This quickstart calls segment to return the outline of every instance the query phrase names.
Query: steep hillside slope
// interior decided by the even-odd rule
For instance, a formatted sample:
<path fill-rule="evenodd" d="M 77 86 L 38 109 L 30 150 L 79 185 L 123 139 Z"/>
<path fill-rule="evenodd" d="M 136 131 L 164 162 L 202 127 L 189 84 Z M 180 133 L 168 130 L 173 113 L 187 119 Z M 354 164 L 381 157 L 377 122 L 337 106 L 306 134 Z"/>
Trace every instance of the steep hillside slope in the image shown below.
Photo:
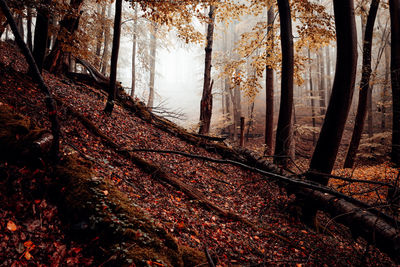
<path fill-rule="evenodd" d="M 194 248 L 201 252 L 205 248 L 220 265 L 246 265 L 255 266 L 289 264 L 305 264 L 337 266 L 342 265 L 392 265 L 391 261 L 375 249 L 367 249 L 365 242 L 352 239 L 350 234 L 343 227 L 337 226 L 321 216 L 321 224 L 327 226 L 320 234 L 308 229 L 294 217 L 290 215 L 290 199 L 272 182 L 268 182 L 258 174 L 230 165 L 189 158 L 171 153 L 156 153 L 155 150 L 172 150 L 214 158 L 222 158 L 218 154 L 184 141 L 170 132 L 165 131 L 138 117 L 132 112 L 117 104 L 111 117 L 103 113 L 106 96 L 97 89 L 82 83 L 44 73 L 45 80 L 58 100 L 61 125 L 63 154 L 91 163 L 93 174 L 104 184 L 111 187 L 100 187 L 103 195 L 123 195 L 123 202 L 113 204 L 127 210 L 130 205 L 145 213 L 151 223 L 160 228 L 178 244 Z M 0 102 L 29 117 L 41 128 L 49 128 L 42 95 L 26 73 L 27 67 L 16 49 L 8 43 L 0 43 Z M 137 250 L 144 259 L 144 265 L 174 265 L 174 261 L 158 261 Z M 76 203 L 80 205 L 92 197 L 77 192 L 80 199 Z M 109 265 L 116 259 L 106 252 Z M 135 251 L 121 244 L 121 249 Z M 38 254 L 47 252 L 38 250 Z M 86 248 L 91 246 L 83 243 Z M 193 255 L 196 250 L 190 250 Z"/>

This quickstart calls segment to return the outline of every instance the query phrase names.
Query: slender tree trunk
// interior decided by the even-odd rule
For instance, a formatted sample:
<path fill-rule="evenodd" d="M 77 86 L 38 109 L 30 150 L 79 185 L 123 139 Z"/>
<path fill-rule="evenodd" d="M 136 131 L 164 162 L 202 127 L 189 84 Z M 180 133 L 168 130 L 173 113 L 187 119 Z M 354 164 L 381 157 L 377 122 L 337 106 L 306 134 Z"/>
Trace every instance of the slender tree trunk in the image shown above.
<path fill-rule="evenodd" d="M 154 101 L 155 89 L 154 90 L 155 82 L 155 75 L 156 55 L 157 41 L 156 36 L 157 30 L 157 26 L 153 21 L 153 32 L 151 33 L 150 40 L 150 73 L 149 92 L 149 96 L 147 105 L 150 110 L 152 109 L 154 105 Z"/>
<path fill-rule="evenodd" d="M 400 165 L 400 0 L 389 0 L 390 13 L 391 25 L 391 74 L 392 92 L 393 114 L 392 137 L 392 142 L 391 161 L 398 166 Z"/>
<path fill-rule="evenodd" d="M 135 2 L 135 14 L 133 32 L 132 51 L 132 69 L 131 88 L 131 97 L 133 98 L 134 96 L 136 84 L 136 56 L 137 36 L 137 30 L 138 10 L 138 6 Z"/>
<path fill-rule="evenodd" d="M 106 26 L 104 32 L 104 44 L 102 57 L 101 64 L 101 73 L 106 76 L 107 76 L 108 68 L 108 63 L 110 52 L 110 28 Z M 108 8 L 107 17 L 108 18 L 112 17 L 111 16 L 111 4 Z"/>
<path fill-rule="evenodd" d="M 384 52 L 385 54 L 385 77 L 382 94 L 382 101 L 381 99 L 382 105 L 382 113 L 381 128 L 382 132 L 386 131 L 386 106 L 385 106 L 387 99 L 387 95 L 389 90 L 389 86 L 390 66 L 390 49 L 388 43 L 387 45 Z"/>
<path fill-rule="evenodd" d="M 67 44 L 73 40 L 75 31 L 78 29 L 81 12 L 81 8 L 84 0 L 71 0 L 70 6 L 70 10 L 73 14 L 67 14 L 60 22 L 60 30 L 54 45 L 50 54 L 46 59 L 45 63 L 46 67 L 50 72 L 59 73 L 64 73 L 68 71 L 70 62 L 70 52 L 65 50 L 65 46 L 69 46 Z"/>
<path fill-rule="evenodd" d="M 98 5 L 98 13 L 100 13 L 100 21 L 102 24 L 97 34 L 96 41 L 96 48 L 95 55 L 96 53 L 95 64 L 96 68 L 100 69 L 101 59 L 101 49 L 104 32 L 104 28 L 105 12 L 105 7 L 104 3 L 101 7 L 99 3 Z"/>
<path fill-rule="evenodd" d="M 326 76 L 327 86 L 326 91 L 327 99 L 329 100 L 331 93 L 332 84 L 331 79 L 331 63 L 330 50 L 329 52 L 330 48 L 328 45 L 325 49 L 326 65 Z"/>
<path fill-rule="evenodd" d="M 281 90 L 281 98 L 278 121 L 275 146 L 275 154 L 274 162 L 287 167 L 291 142 L 290 138 L 292 114 L 293 100 L 293 85 L 294 63 L 294 52 L 293 43 L 292 26 L 289 0 L 277 0 L 280 18 L 282 59 Z"/>
<path fill-rule="evenodd" d="M 27 44 L 30 51 L 33 51 L 32 42 L 32 11 L 31 7 L 27 7 Z"/>
<path fill-rule="evenodd" d="M 337 51 L 336 69 L 331 96 L 323 125 L 311 161 L 309 170 L 325 173 L 330 173 L 333 168 L 349 111 L 351 105 L 355 82 L 355 78 L 357 63 L 357 39 L 353 0 L 333 0 L 336 29 Z M 325 178 L 309 175 L 308 178 L 324 185 L 328 184 L 328 178 Z"/>
<path fill-rule="evenodd" d="M 325 115 L 326 109 L 326 98 L 325 93 L 326 89 L 325 78 L 326 75 L 325 74 L 324 59 L 322 54 L 322 50 L 321 48 L 318 52 L 318 67 L 319 65 L 318 71 L 320 79 L 319 80 L 319 101 L 320 111 L 320 115 Z"/>
<path fill-rule="evenodd" d="M 264 152 L 268 155 L 272 155 L 273 137 L 273 130 L 274 108 L 274 72 L 271 66 L 267 65 L 266 70 L 266 106 L 265 139 L 266 151 Z M 267 31 L 268 41 L 273 43 L 274 39 L 274 31 L 273 27 L 274 21 L 274 7 L 272 4 L 268 11 L 267 16 L 267 20 L 268 26 Z"/>
<path fill-rule="evenodd" d="M 114 107 L 114 102 L 116 95 L 116 88 L 117 68 L 118 58 L 120 42 L 121 24 L 122 2 L 122 0 L 116 0 L 114 27 L 113 44 L 111 60 L 111 66 L 110 79 L 108 95 L 106 106 L 104 110 L 105 114 L 111 115 Z"/>
<path fill-rule="evenodd" d="M 210 21 L 207 28 L 207 42 L 205 50 L 205 64 L 204 77 L 203 92 L 200 107 L 200 123 L 199 134 L 209 134 L 212 112 L 212 101 L 213 103 L 212 94 L 211 70 L 212 56 L 213 37 L 214 29 L 214 18 L 215 6 L 211 5 L 209 12 L 209 17 Z"/>
<path fill-rule="evenodd" d="M 316 117 L 315 110 L 315 103 L 313 89 L 312 73 L 311 57 L 310 48 L 308 48 L 308 56 L 310 61 L 309 64 L 309 83 L 311 106 L 311 111 L 313 131 L 312 130 L 313 140 L 313 146 L 315 146 L 316 140 L 316 135 L 314 131 L 314 130 L 316 126 L 315 115 Z"/>
<path fill-rule="evenodd" d="M 16 19 L 16 23 L 18 31 L 20 34 L 23 39 L 25 34 L 24 33 L 23 20 L 23 16 L 20 14 L 18 14 Z"/>
<path fill-rule="evenodd" d="M 34 39 L 33 56 L 35 60 L 40 73 L 42 73 L 43 66 L 44 64 L 44 60 L 46 53 L 48 38 L 49 16 L 49 11 L 44 7 L 40 7 L 37 11 L 36 24 L 35 26 Z M 44 2 L 47 3 L 49 2 Z"/>
<path fill-rule="evenodd" d="M 355 159 L 361 138 L 364 126 L 367 109 L 367 105 L 371 98 L 372 88 L 370 85 L 370 79 L 372 70 L 371 67 L 371 59 L 372 47 L 373 33 L 374 25 L 379 4 L 380 0 L 372 0 L 366 24 L 364 37 L 363 44 L 363 55 L 362 76 L 360 84 L 359 97 L 357 111 L 354 128 L 351 140 L 344 164 L 344 168 L 352 168 L 354 164 Z"/>

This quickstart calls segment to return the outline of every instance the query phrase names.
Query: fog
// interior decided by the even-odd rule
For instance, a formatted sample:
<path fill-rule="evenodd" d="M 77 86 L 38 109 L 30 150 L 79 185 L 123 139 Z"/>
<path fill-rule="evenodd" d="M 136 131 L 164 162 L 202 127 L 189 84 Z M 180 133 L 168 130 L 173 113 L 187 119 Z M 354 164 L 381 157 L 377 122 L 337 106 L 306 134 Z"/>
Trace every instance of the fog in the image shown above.
<path fill-rule="evenodd" d="M 171 111 L 181 111 L 185 116 L 180 120 L 175 121 L 184 127 L 190 127 L 197 123 L 199 119 L 199 113 L 203 82 L 204 62 L 204 49 L 202 45 L 186 44 L 182 41 L 176 39 L 174 33 L 170 33 L 167 37 L 169 41 L 168 48 L 160 47 L 160 41 L 157 42 L 156 67 L 155 84 L 155 98 L 154 102 L 156 107 L 160 105 L 164 108 Z M 121 40 L 121 46 L 118 67 L 118 80 L 121 81 L 124 87 L 131 88 L 131 78 L 132 42 L 131 38 L 125 35 Z M 138 73 L 135 96 L 147 104 L 149 89 L 149 71 L 137 66 L 136 69 Z"/>

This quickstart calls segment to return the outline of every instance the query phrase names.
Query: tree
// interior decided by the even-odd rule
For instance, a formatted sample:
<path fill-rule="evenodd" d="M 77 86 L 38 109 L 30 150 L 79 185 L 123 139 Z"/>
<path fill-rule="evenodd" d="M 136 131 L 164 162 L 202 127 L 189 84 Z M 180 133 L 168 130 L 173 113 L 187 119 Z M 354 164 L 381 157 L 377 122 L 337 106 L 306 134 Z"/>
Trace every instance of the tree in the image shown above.
<path fill-rule="evenodd" d="M 154 22 L 151 23 L 152 27 L 152 31 L 150 35 L 150 73 L 149 92 L 149 96 L 147 105 L 150 109 L 153 108 L 154 104 L 154 100 L 155 88 L 154 90 L 155 82 L 155 70 L 156 62 L 157 42 L 157 36 L 156 38 L 157 30 L 157 24 Z"/>
<path fill-rule="evenodd" d="M 116 96 L 116 86 L 117 68 L 119 49 L 120 44 L 121 22 L 122 4 L 122 0 L 116 0 L 114 27 L 113 44 L 111 60 L 111 68 L 107 102 L 104 111 L 106 114 L 111 115 L 114 107 L 114 100 Z"/>
<path fill-rule="evenodd" d="M 137 6 L 136 2 L 134 6 L 135 12 L 133 23 L 134 23 L 133 30 L 132 52 L 132 68 L 131 93 L 131 97 L 134 97 L 135 90 L 136 84 L 136 53 L 137 47 L 136 49 L 137 43 L 137 31 L 138 9 L 138 4 Z"/>
<path fill-rule="evenodd" d="M 269 155 L 272 155 L 273 133 L 274 105 L 274 72 L 272 67 L 267 64 L 266 69 L 266 112 L 265 133 L 265 137 L 266 153 Z M 268 10 L 267 17 L 267 21 L 268 25 L 267 34 L 270 42 L 273 44 L 274 34 L 273 23 L 274 25 L 274 7 L 275 6 L 271 5 Z M 271 54 L 274 51 L 270 51 Z"/>
<path fill-rule="evenodd" d="M 45 63 L 45 67 L 51 72 L 60 73 L 64 73 L 68 72 L 70 63 L 70 56 L 71 54 L 66 47 L 70 47 L 74 40 L 74 32 L 78 29 L 81 12 L 81 8 L 84 0 L 71 0 L 69 5 L 70 9 L 60 22 L 60 30 L 58 34 L 57 39 L 49 55 L 46 59 Z"/>
<path fill-rule="evenodd" d="M 390 15 L 391 23 L 391 75 L 392 93 L 393 113 L 392 136 L 392 142 L 391 161 L 400 167 L 400 0 L 389 0 Z"/>
<path fill-rule="evenodd" d="M 292 27 L 290 7 L 288 0 L 277 0 L 280 19 L 281 39 L 282 61 L 281 88 L 281 98 L 278 121 L 277 131 L 276 133 L 275 154 L 274 162 L 285 166 L 288 162 L 289 153 L 291 142 L 290 138 L 293 103 L 293 86 L 294 64 L 294 52 L 292 31 Z"/>
<path fill-rule="evenodd" d="M 205 134 L 209 133 L 212 113 L 212 91 L 213 83 L 211 80 L 211 72 L 212 54 L 213 38 L 214 28 L 214 24 L 215 16 L 214 18 L 215 6 L 211 4 L 209 12 L 209 18 L 210 20 L 208 24 L 207 31 L 207 41 L 205 49 L 205 64 L 204 77 L 203 92 L 200 107 L 200 123 L 199 134 Z"/>
<path fill-rule="evenodd" d="M 354 164 L 356 154 L 360 141 L 364 126 L 367 109 L 368 99 L 372 92 L 370 92 L 370 79 L 372 70 L 371 69 L 371 57 L 372 47 L 373 33 L 374 25 L 379 4 L 380 0 L 372 0 L 366 24 L 363 45 L 363 53 L 362 76 L 360 84 L 359 97 L 358 104 L 353 133 L 344 164 L 344 168 L 352 168 Z"/>
<path fill-rule="evenodd" d="M 357 63 L 357 47 L 356 30 L 353 0 L 333 0 L 336 29 L 337 54 L 336 69 L 331 95 L 324 122 L 310 163 L 308 178 L 324 185 L 328 184 L 328 178 L 319 176 L 312 176 L 312 172 L 330 173 L 333 168 L 344 129 L 345 124 L 352 100 L 355 83 L 355 78 Z"/>
<path fill-rule="evenodd" d="M 35 29 L 34 34 L 34 40 L 33 55 L 36 62 L 38 68 L 40 72 L 42 72 L 44 60 L 46 52 L 48 40 L 49 17 L 49 12 L 48 8 L 44 5 L 37 8 L 37 13 Z M 47 0 L 43 4 L 49 4 Z"/>

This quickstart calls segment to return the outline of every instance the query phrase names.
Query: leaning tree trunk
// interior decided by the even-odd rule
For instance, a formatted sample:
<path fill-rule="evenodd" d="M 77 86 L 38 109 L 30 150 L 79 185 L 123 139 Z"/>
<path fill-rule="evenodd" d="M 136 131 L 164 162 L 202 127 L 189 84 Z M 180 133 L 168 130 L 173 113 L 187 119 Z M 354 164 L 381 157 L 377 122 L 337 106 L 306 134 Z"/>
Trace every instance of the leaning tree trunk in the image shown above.
<path fill-rule="evenodd" d="M 42 72 L 47 45 L 48 39 L 49 17 L 49 10 L 44 6 L 37 9 L 36 25 L 35 26 L 34 39 L 33 56 L 35 60 L 40 73 Z M 48 1 L 44 2 L 48 4 Z"/>
<path fill-rule="evenodd" d="M 336 71 L 331 96 L 324 121 L 316 147 L 311 160 L 309 170 L 324 173 L 330 173 L 333 168 L 339 147 L 348 113 L 351 105 L 355 82 L 355 78 L 357 63 L 357 40 L 353 0 L 334 0 L 334 10 L 336 29 L 337 51 Z M 326 185 L 328 182 L 328 178 L 324 178 L 320 176 L 316 177 L 309 175 L 308 178 L 319 183 Z"/>
<path fill-rule="evenodd" d="M 207 31 L 207 42 L 205 50 L 205 64 L 204 77 L 203 92 L 200 107 L 200 123 L 199 134 L 205 134 L 209 133 L 212 113 L 212 89 L 211 74 L 212 52 L 213 41 L 214 23 L 214 18 L 215 6 L 211 5 L 209 12 L 209 18 L 210 20 L 208 24 Z"/>
<path fill-rule="evenodd" d="M 45 66 L 50 72 L 59 73 L 67 73 L 69 69 L 70 59 L 71 53 L 66 51 L 64 47 L 68 47 L 73 40 L 75 32 L 78 28 L 81 12 L 80 11 L 84 0 L 71 0 L 70 7 L 70 12 L 64 16 L 60 23 L 60 30 L 58 34 L 57 38 L 51 52 L 47 58 L 46 57 Z"/>
<path fill-rule="evenodd" d="M 392 137 L 392 142 L 391 161 L 398 166 L 400 165 L 400 0 L 389 0 L 390 11 L 391 25 L 391 74 L 392 92 L 393 114 Z"/>
<path fill-rule="evenodd" d="M 274 108 L 274 72 L 271 66 L 267 64 L 266 69 L 266 108 L 265 137 L 265 141 L 266 149 L 265 153 L 268 155 L 272 155 L 273 135 L 273 130 Z M 273 27 L 274 23 L 274 6 L 272 5 L 268 10 L 267 17 L 267 21 L 268 25 L 267 32 L 268 40 L 272 45 L 271 49 L 273 49 L 274 35 L 274 31 Z M 267 53 L 268 55 L 268 50 Z"/>
<path fill-rule="evenodd" d="M 152 109 L 154 105 L 154 101 L 155 89 L 154 90 L 155 82 L 155 72 L 157 45 L 156 32 L 157 34 L 157 26 L 155 22 L 152 22 L 153 30 L 151 34 L 150 41 L 150 73 L 149 92 L 149 96 L 147 105 L 149 109 Z"/>
<path fill-rule="evenodd" d="M 117 68 L 118 58 L 120 42 L 121 24 L 122 2 L 122 0 L 117 0 L 115 10 L 114 29 L 113 44 L 111 60 L 111 68 L 107 102 L 104 111 L 106 114 L 111 115 L 114 107 L 114 102 L 116 95 L 116 88 Z"/>
<path fill-rule="evenodd" d="M 291 141 L 290 137 L 293 102 L 293 85 L 294 63 L 294 53 L 293 42 L 292 27 L 290 7 L 288 0 L 277 0 L 280 19 L 282 58 L 281 91 L 281 98 L 278 121 L 277 131 L 276 133 L 275 154 L 274 162 L 284 166 L 288 164 L 288 160 Z"/>
<path fill-rule="evenodd" d="M 59 158 L 59 144 L 60 128 L 57 116 L 57 109 L 51 93 L 44 81 L 37 66 L 29 48 L 28 48 L 18 30 L 17 26 L 13 17 L 10 10 L 4 0 L 0 0 L 0 6 L 2 11 L 7 18 L 8 22 L 15 37 L 15 39 L 24 56 L 28 63 L 31 72 L 30 72 L 34 80 L 39 86 L 40 90 L 44 93 L 45 97 L 45 101 L 48 114 L 51 125 L 51 129 L 53 136 L 53 141 L 51 151 L 51 156 L 56 162 Z"/>
<path fill-rule="evenodd" d="M 344 164 L 344 168 L 352 168 L 353 166 L 363 130 L 367 111 L 368 98 L 371 97 L 370 87 L 371 65 L 371 57 L 372 47 L 373 33 L 374 25 L 379 4 L 380 0 L 372 0 L 369 12 L 365 29 L 363 48 L 363 53 L 362 76 L 360 84 L 359 97 L 358 105 L 354 128 L 351 140 Z"/>

